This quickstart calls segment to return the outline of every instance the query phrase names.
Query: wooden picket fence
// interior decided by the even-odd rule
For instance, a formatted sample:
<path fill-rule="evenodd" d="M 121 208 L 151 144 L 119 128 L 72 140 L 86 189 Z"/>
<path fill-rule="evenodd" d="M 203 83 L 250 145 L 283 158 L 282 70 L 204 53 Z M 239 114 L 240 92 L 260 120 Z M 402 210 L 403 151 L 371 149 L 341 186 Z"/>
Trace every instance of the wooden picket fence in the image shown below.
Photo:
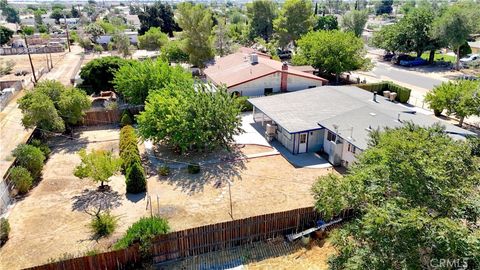
<path fill-rule="evenodd" d="M 315 225 L 316 220 L 320 220 L 322 216 L 311 207 L 308 207 L 287 211 L 263 215 L 203 226 L 170 233 L 165 235 L 158 236 L 155 240 L 152 246 L 152 254 L 154 263 L 159 263 L 171 260 L 175 260 L 206 253 L 235 247 L 240 245 L 282 236 L 289 233 L 298 232 Z M 353 215 L 353 211 L 347 210 L 341 213 L 339 217 L 345 218 Z"/>
<path fill-rule="evenodd" d="M 29 268 L 26 270 L 86 270 L 109 269 L 118 269 L 116 270 L 126 269 L 130 266 L 140 262 L 141 258 L 138 243 L 128 248 L 120 250 L 97 254 L 97 255 L 86 256 L 48 264 Z"/>

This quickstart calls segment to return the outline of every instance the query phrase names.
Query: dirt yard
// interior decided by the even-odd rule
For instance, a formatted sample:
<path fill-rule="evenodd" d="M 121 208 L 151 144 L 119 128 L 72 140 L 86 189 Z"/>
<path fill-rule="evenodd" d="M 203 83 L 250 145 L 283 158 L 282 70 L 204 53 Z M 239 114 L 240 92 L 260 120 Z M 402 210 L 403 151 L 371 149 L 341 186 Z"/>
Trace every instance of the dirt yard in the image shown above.
<path fill-rule="evenodd" d="M 319 175 L 329 173 L 324 169 L 296 169 L 279 155 L 205 166 L 198 175 L 190 175 L 183 169 L 173 170 L 169 177 L 160 177 L 150 168 L 147 194 L 125 196 L 124 177 L 120 175 L 113 177 L 110 183 L 112 191 L 108 193 L 100 193 L 95 190 L 97 185 L 87 180 L 80 180 L 73 176 L 74 167 L 81 162 L 76 152 L 85 147 L 89 149 L 107 149 L 118 153 L 118 143 L 119 129 L 102 127 L 78 132 L 75 140 L 62 137 L 51 139 L 51 144 L 53 152 L 44 169 L 43 180 L 23 199 L 18 202 L 11 211 L 9 218 L 12 229 L 9 241 L 0 250 L 0 269 L 17 269 L 45 263 L 50 259 L 60 257 L 65 253 L 80 254 L 93 249 L 103 251 L 109 248 L 126 230 L 135 221 L 151 212 L 167 218 L 173 230 L 177 230 L 224 221 L 231 220 L 228 180 L 231 184 L 231 192 L 233 211 L 233 218 L 237 219 L 267 213 L 309 206 L 313 203 L 309 188 Z M 99 201 L 106 201 L 114 215 L 119 216 L 119 225 L 115 233 L 109 238 L 97 240 L 93 238 L 87 226 L 91 217 L 82 210 L 97 205 Z M 245 153 L 270 152 L 270 147 L 246 146 L 240 149 Z M 152 203 L 147 205 L 149 197 Z"/>
<path fill-rule="evenodd" d="M 5 81 L 12 80 L 19 80 L 27 78 L 30 78 L 31 74 L 31 68 L 28 56 L 26 53 L 21 55 L 16 55 L 0 56 L 0 60 L 4 62 L 11 60 L 15 61 L 15 66 L 14 66 L 11 74 L 5 75 L 0 77 L 0 79 Z M 31 54 L 33 64 L 36 72 L 38 72 L 42 68 L 47 68 L 47 60 L 45 54 Z M 51 55 L 54 66 L 65 56 L 65 52 L 60 53 L 52 53 Z M 15 72 L 20 70 L 24 70 L 29 73 L 25 76 L 15 76 Z"/>

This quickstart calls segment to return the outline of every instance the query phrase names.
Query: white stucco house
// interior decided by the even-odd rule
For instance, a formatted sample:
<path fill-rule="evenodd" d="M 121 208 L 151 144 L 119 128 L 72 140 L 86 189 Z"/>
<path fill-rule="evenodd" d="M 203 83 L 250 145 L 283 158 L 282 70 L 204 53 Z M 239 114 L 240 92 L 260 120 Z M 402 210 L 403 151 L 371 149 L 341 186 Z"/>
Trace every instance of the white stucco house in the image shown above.
<path fill-rule="evenodd" d="M 260 53 L 248 48 L 242 48 L 235 53 L 216 59 L 214 63 L 210 65 L 204 70 L 207 80 L 217 86 L 225 85 L 230 93 L 234 93 L 240 96 L 262 96 L 280 92 L 291 92 L 325 85 L 328 81 L 311 73 L 311 67 L 308 71 L 304 71 L 305 67 L 298 69 L 285 63 L 271 59 L 268 55 Z"/>
<path fill-rule="evenodd" d="M 418 113 L 403 105 L 391 102 L 386 98 L 378 96 L 374 97 L 372 93 L 353 86 L 324 86 L 285 94 L 254 98 L 250 98 L 249 102 L 253 105 L 253 113 L 254 121 L 266 128 L 266 134 L 279 141 L 291 154 L 299 154 L 307 152 L 316 152 L 326 156 L 331 165 L 340 165 L 347 167 L 356 160 L 356 156 L 367 148 L 370 137 L 369 135 L 372 130 L 399 127 L 410 121 L 421 126 L 430 126 L 438 122 L 445 126 L 447 134 L 457 139 L 462 139 L 474 133 L 442 121 L 430 115 Z"/>

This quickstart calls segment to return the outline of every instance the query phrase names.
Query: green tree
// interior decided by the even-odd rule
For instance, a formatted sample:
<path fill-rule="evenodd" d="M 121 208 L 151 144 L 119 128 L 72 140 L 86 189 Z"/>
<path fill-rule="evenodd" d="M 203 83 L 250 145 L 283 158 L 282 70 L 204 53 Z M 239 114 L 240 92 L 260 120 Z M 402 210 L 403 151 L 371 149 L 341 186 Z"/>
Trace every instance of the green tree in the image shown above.
<path fill-rule="evenodd" d="M 130 55 L 131 55 L 130 44 L 130 38 L 125 34 L 121 32 L 116 32 L 112 37 L 112 41 L 117 50 L 124 58 Z"/>
<path fill-rule="evenodd" d="M 141 26 L 138 32 L 141 36 L 146 32 L 152 27 L 160 28 L 162 32 L 167 33 L 171 37 L 173 37 L 173 32 L 180 30 L 177 24 L 174 19 L 173 11 L 170 5 L 160 2 L 156 2 L 150 6 L 146 6 L 143 11 L 138 14 Z"/>
<path fill-rule="evenodd" d="M 142 166 L 139 162 L 134 162 L 132 165 L 127 168 L 125 177 L 126 179 L 126 189 L 127 193 L 131 193 L 135 194 L 143 192 L 145 192 L 147 188 L 147 182 L 146 184 L 145 174 L 144 170 Z"/>
<path fill-rule="evenodd" d="M 57 132 L 61 132 L 65 131 L 65 125 L 62 119 L 59 115 L 52 100 L 45 94 L 41 92 L 34 91 L 30 91 L 24 96 L 20 99 L 18 103 L 23 115 L 22 120 L 23 127 L 30 128 L 36 127 L 45 131 Z"/>
<path fill-rule="evenodd" d="M 434 22 L 432 33 L 435 37 L 441 40 L 455 52 L 457 56 L 456 67 L 457 71 L 460 67 L 459 63 L 460 55 L 460 47 L 466 42 L 470 35 L 475 29 L 478 23 L 478 13 L 475 17 L 471 13 L 477 11 L 478 7 L 473 11 L 466 8 L 458 4 L 446 8 L 448 9 Z"/>
<path fill-rule="evenodd" d="M 201 5 L 193 5 L 189 3 L 183 3 L 178 6 L 178 14 L 177 21 L 179 25 L 183 30 L 181 36 L 184 41 L 184 49 L 187 54 L 188 52 L 190 63 L 201 68 L 205 67 L 206 62 L 214 58 L 214 54 L 212 30 L 213 25 L 211 12 Z"/>
<path fill-rule="evenodd" d="M 202 85 L 198 85 L 194 88 L 192 82 L 179 84 L 171 84 L 161 91 L 156 91 L 150 94 L 145 105 L 145 110 L 137 116 L 138 130 L 141 137 L 165 144 L 174 147 L 182 152 L 193 150 L 205 151 L 212 150 L 218 147 L 229 148 L 234 139 L 233 137 L 241 132 L 239 115 L 241 110 L 239 102 L 223 88 L 213 92 Z"/>
<path fill-rule="evenodd" d="M 6 21 L 9 23 L 19 23 L 21 22 L 19 14 L 17 9 L 16 9 L 7 3 L 7 0 L 1 0 L 0 3 L 0 9 L 2 12 L 2 16 L 4 16 Z"/>
<path fill-rule="evenodd" d="M 169 62 L 180 63 L 184 63 L 189 61 L 189 55 L 184 51 L 183 46 L 183 42 L 178 40 L 172 40 L 162 47 L 161 52 L 161 54 L 162 58 L 163 58 Z"/>
<path fill-rule="evenodd" d="M 26 193 L 29 191 L 33 184 L 33 179 L 30 173 L 26 168 L 17 166 L 18 167 L 13 167 L 10 171 L 9 178 L 12 183 L 14 183 L 15 187 L 21 195 L 22 194 Z"/>
<path fill-rule="evenodd" d="M 218 24 L 213 27 L 213 33 L 215 34 L 214 39 L 214 43 L 215 49 L 218 55 L 223 56 L 228 54 L 232 52 L 232 44 L 227 27 L 226 18 L 219 18 Z"/>
<path fill-rule="evenodd" d="M 250 40 L 254 40 L 256 37 L 260 37 L 267 41 L 271 40 L 273 33 L 273 22 L 276 17 L 277 13 L 277 7 L 274 1 L 268 0 L 256 0 L 251 3 L 247 4 L 247 15 L 250 20 L 249 29 L 249 36 Z"/>
<path fill-rule="evenodd" d="M 369 61 L 365 56 L 366 52 L 364 48 L 363 41 L 350 32 L 341 32 L 336 30 L 334 31 L 327 31 L 311 32 L 302 37 L 298 42 L 298 51 L 292 60 L 296 64 L 306 64 L 311 65 L 320 71 L 321 73 L 326 75 L 335 74 L 337 82 L 341 73 L 368 67 Z"/>
<path fill-rule="evenodd" d="M 402 5 L 400 9 L 402 14 L 407 14 L 411 11 L 416 7 L 416 0 L 406 0 Z"/>
<path fill-rule="evenodd" d="M 81 14 L 80 13 L 78 10 L 79 9 L 76 9 L 74 5 L 72 5 L 70 13 L 71 13 L 71 17 L 74 18 L 79 18 Z"/>
<path fill-rule="evenodd" d="M 50 14 L 50 18 L 55 20 L 55 23 L 58 24 L 60 23 L 60 19 L 63 19 L 64 15 L 64 11 L 61 9 L 54 9 Z"/>
<path fill-rule="evenodd" d="M 344 209 L 353 208 L 358 212 L 357 217 L 334 233 L 332 241 L 338 252 L 329 261 L 330 269 L 425 269 L 431 267 L 432 260 L 466 258 L 471 269 L 478 268 L 480 261 L 478 217 L 480 213 L 478 202 L 480 198 L 478 191 L 480 180 L 478 161 L 470 155 L 471 149 L 467 143 L 451 139 L 440 125 L 423 129 L 410 123 L 401 128 L 390 129 L 379 133 L 375 144 L 360 155 L 345 177 L 330 175 L 321 177 L 312 189 L 314 195 L 316 210 L 325 214 L 327 220 Z"/>
<path fill-rule="evenodd" d="M 389 14 L 392 12 L 393 8 L 392 9 L 393 1 L 394 0 L 381 0 L 375 2 L 375 11 L 376 15 Z"/>
<path fill-rule="evenodd" d="M 280 46 L 284 47 L 291 42 L 295 42 L 302 36 L 309 32 L 313 26 L 313 11 L 312 4 L 311 0 L 286 0 L 281 9 L 278 17 L 274 21 L 274 28 L 279 37 L 279 42 Z"/>
<path fill-rule="evenodd" d="M 17 166 L 19 166 L 27 169 L 30 173 L 33 178 L 38 179 L 41 175 L 42 170 L 44 165 L 45 157 L 42 151 L 38 148 L 31 145 L 24 144 L 20 144 L 12 153 L 12 154 L 16 159 Z"/>
<path fill-rule="evenodd" d="M 42 15 L 44 14 L 42 10 L 35 10 L 34 12 L 34 16 L 35 24 L 36 26 L 44 24 L 43 23 Z"/>
<path fill-rule="evenodd" d="M 119 171 L 121 167 L 121 159 L 113 156 L 112 152 L 103 150 L 92 150 L 89 154 L 85 149 L 81 149 L 78 153 L 81 159 L 81 164 L 76 167 L 74 173 L 75 176 L 81 179 L 88 178 L 97 183 L 100 182 L 100 188 L 103 189 L 105 182 L 109 182 L 111 177 Z"/>
<path fill-rule="evenodd" d="M 128 61 L 119 57 L 113 56 L 108 56 L 106 57 L 97 58 L 89 62 L 81 68 L 80 75 L 83 81 L 80 87 L 85 90 L 90 94 L 94 93 L 98 94 L 102 91 L 107 90 L 114 90 L 113 83 L 114 74 L 124 65 L 129 62 Z"/>
<path fill-rule="evenodd" d="M 193 82 L 191 75 L 179 66 L 171 66 L 166 62 L 160 59 L 156 60 L 148 59 L 144 61 L 133 61 L 128 64 L 121 66 L 120 68 L 115 74 L 113 81 L 116 91 L 124 96 L 125 100 L 129 103 L 134 104 L 144 104 L 149 93 L 159 90 L 170 84 L 177 84 L 183 82 Z"/>
<path fill-rule="evenodd" d="M 324 16 L 319 16 L 317 17 L 317 21 L 313 29 L 316 31 L 321 30 L 338 30 L 338 24 L 337 17 L 333 15 L 326 15 Z"/>
<path fill-rule="evenodd" d="M 382 27 L 378 32 L 374 33 L 373 37 L 371 41 L 371 45 L 375 46 L 377 48 L 383 49 L 387 51 L 393 52 L 393 53 L 401 51 L 401 46 L 399 41 L 400 39 L 399 35 L 401 34 L 399 28 L 399 24 L 393 24 L 387 25 Z"/>
<path fill-rule="evenodd" d="M 97 23 L 91 23 L 84 28 L 85 33 L 89 34 L 92 42 L 96 44 L 97 40 L 100 36 L 105 34 L 105 30 Z"/>
<path fill-rule="evenodd" d="M 427 93 L 425 100 L 430 106 L 430 107 L 438 112 L 442 112 L 445 108 L 448 115 L 453 115 L 459 119 L 459 126 L 463 125 L 464 118 L 475 115 L 480 115 L 480 85 L 477 81 L 463 80 L 453 81 L 445 82 L 438 86 L 437 86 L 431 91 Z"/>
<path fill-rule="evenodd" d="M 342 28 L 346 31 L 354 32 L 355 36 L 360 37 L 362 34 L 368 19 L 368 12 L 365 10 L 362 11 L 354 10 L 343 15 L 341 22 Z"/>
<path fill-rule="evenodd" d="M 144 49 L 153 51 L 158 50 L 167 44 L 169 40 L 167 35 L 161 32 L 159 28 L 155 27 L 151 27 L 145 34 L 138 37 L 138 45 L 140 49 Z"/>
<path fill-rule="evenodd" d="M 2 46 L 8 42 L 12 37 L 13 35 L 13 31 L 8 28 L 4 27 L 5 26 L 0 26 L 0 46 Z"/>

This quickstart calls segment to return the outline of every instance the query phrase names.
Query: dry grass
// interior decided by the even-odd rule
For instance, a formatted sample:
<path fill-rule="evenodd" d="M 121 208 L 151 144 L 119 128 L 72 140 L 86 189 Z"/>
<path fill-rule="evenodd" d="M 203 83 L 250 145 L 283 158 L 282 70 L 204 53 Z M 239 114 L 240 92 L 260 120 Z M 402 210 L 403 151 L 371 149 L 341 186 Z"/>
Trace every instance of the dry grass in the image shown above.
<path fill-rule="evenodd" d="M 16 55 L 0 56 L 0 59 L 3 61 L 13 60 L 15 62 L 15 66 L 14 66 L 11 74 L 5 75 L 0 78 L 2 80 L 21 80 L 26 78 L 30 78 L 31 74 L 31 68 L 28 56 L 26 53 L 21 55 Z M 47 68 L 47 60 L 45 54 L 31 54 L 33 64 L 36 72 L 43 68 Z M 54 66 L 65 56 L 65 52 L 60 53 L 52 53 L 51 55 Z M 20 70 L 24 70 L 29 73 L 25 76 L 15 76 L 15 72 Z"/>
<path fill-rule="evenodd" d="M 292 166 L 281 156 L 273 156 L 242 161 L 204 166 L 200 174 L 192 175 L 183 170 L 174 170 L 170 176 L 160 178 L 156 175 L 151 175 L 148 180 L 148 191 L 154 205 L 153 209 L 148 208 L 145 194 L 125 196 L 124 176 L 114 176 L 109 184 L 113 190 L 106 198 L 112 207 L 112 213 L 120 217 L 119 226 L 114 234 L 109 238 L 97 240 L 93 238 L 87 226 L 91 217 L 81 210 L 87 205 L 93 204 L 100 199 L 94 183 L 87 180 L 80 180 L 73 176 L 74 167 L 81 161 L 76 153 L 80 148 L 113 150 L 117 154 L 119 130 L 115 128 L 107 129 L 102 128 L 93 128 L 77 133 L 78 139 L 74 140 L 60 137 L 51 141 L 53 152 L 45 167 L 43 179 L 26 197 L 18 202 L 12 210 L 9 217 L 12 229 L 11 238 L 0 250 L 0 269 L 17 269 L 46 263 L 49 258 L 57 258 L 65 253 L 80 253 L 91 249 L 106 250 L 123 234 L 130 225 L 143 216 L 149 215 L 151 211 L 167 218 L 173 230 L 177 230 L 231 220 L 228 186 L 227 180 L 234 184 L 231 187 L 233 207 L 233 217 L 237 219 L 262 214 L 309 206 L 314 202 L 309 189 L 318 176 L 328 172 L 323 169 L 297 169 Z M 245 153 L 270 151 L 269 148 L 247 146 L 241 149 Z"/>

